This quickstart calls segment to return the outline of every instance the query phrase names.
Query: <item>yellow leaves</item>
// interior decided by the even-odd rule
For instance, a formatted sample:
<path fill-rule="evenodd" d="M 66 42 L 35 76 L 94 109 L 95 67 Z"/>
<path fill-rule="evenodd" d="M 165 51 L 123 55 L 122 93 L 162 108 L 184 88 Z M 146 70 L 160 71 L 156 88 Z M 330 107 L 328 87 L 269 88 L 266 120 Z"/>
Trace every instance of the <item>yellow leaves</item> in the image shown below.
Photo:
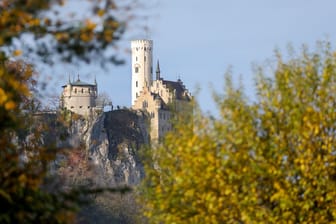
<path fill-rule="evenodd" d="M 5 92 L 1 87 L 0 90 L 0 105 L 3 105 L 6 101 L 7 103 L 8 98 L 7 94 Z"/>
<path fill-rule="evenodd" d="M 38 18 L 33 18 L 28 21 L 28 25 L 32 27 L 37 26 L 41 25 L 40 24 L 40 19 Z"/>
<path fill-rule="evenodd" d="M 9 102 L 6 102 L 4 107 L 5 107 L 6 110 L 12 110 L 16 108 L 16 103 L 12 101 L 7 101 Z"/>
<path fill-rule="evenodd" d="M 18 177 L 18 181 L 22 184 L 20 185 L 25 186 L 27 181 L 27 178 L 25 174 L 23 173 Z"/>
<path fill-rule="evenodd" d="M 88 19 L 85 21 L 85 25 L 86 29 L 91 30 L 95 29 L 95 28 L 97 24 Z"/>
<path fill-rule="evenodd" d="M 61 33 L 56 33 L 55 36 L 56 40 L 63 42 L 65 42 L 69 41 L 70 37 L 68 33 L 66 32 L 59 32 Z"/>
<path fill-rule="evenodd" d="M 178 126 L 175 133 L 159 147 L 160 159 L 157 165 L 167 171 L 160 174 L 167 182 L 155 182 L 159 186 L 164 186 L 165 191 L 156 192 L 149 196 L 149 201 L 168 204 L 176 210 L 152 208 L 152 216 L 165 214 L 169 217 L 186 217 L 183 223 L 235 223 L 240 222 L 257 223 L 331 223 L 336 220 L 336 206 L 335 202 L 336 188 L 335 180 L 336 172 L 335 152 L 336 138 L 336 115 L 335 111 L 336 77 L 335 68 L 328 68 L 328 74 L 316 74 L 324 69 L 317 68 L 322 62 L 308 62 L 310 56 L 306 53 L 303 60 L 294 60 L 289 63 L 281 62 L 275 78 L 269 86 L 266 78 L 258 84 L 261 99 L 252 105 L 235 95 L 235 90 L 231 85 L 225 99 L 216 99 L 223 114 L 213 122 L 205 116 L 194 117 L 193 132 L 186 132 L 188 125 Z M 195 210 L 197 211 L 197 218 L 189 219 L 188 214 Z M 331 81 L 321 83 L 320 76 Z M 161 223 L 170 223 L 164 217 Z M 203 118 L 206 122 L 196 121 Z M 320 56 L 313 59 L 318 61 Z M 147 169 L 146 174 L 151 174 Z M 192 205 L 193 210 L 187 205 Z"/>
<path fill-rule="evenodd" d="M 16 50 L 14 50 L 12 54 L 14 57 L 17 57 L 22 55 L 22 51 L 18 49 Z"/>
<path fill-rule="evenodd" d="M 97 13 L 98 16 L 100 17 L 104 16 L 105 12 L 105 10 L 101 9 L 99 9 Z"/>
<path fill-rule="evenodd" d="M 6 92 L 1 88 L 0 89 L 0 107 L 3 106 L 7 111 L 12 110 L 16 108 L 16 103 L 14 101 L 10 100 L 11 96 L 10 96 L 11 94 L 4 93 Z"/>
<path fill-rule="evenodd" d="M 284 190 L 281 186 L 279 182 L 277 181 L 276 181 L 273 183 L 274 189 L 277 191 L 271 196 L 270 201 L 272 202 L 277 201 L 284 198 L 286 195 L 285 191 Z"/>

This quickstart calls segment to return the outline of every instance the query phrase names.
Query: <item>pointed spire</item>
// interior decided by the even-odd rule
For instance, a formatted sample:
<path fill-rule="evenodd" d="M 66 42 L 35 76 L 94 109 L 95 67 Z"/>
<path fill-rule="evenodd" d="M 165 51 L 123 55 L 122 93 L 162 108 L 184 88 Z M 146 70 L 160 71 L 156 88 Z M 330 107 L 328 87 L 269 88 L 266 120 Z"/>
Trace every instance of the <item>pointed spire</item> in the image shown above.
<path fill-rule="evenodd" d="M 71 84 L 70 75 L 69 73 L 68 78 L 68 84 Z"/>
<path fill-rule="evenodd" d="M 94 85 L 97 85 L 96 76 L 95 74 L 94 79 Z"/>
<path fill-rule="evenodd" d="M 80 81 L 80 78 L 78 73 L 78 80 L 76 81 Z"/>
<path fill-rule="evenodd" d="M 160 80 L 160 71 L 159 60 L 157 60 L 156 74 L 156 80 Z"/>

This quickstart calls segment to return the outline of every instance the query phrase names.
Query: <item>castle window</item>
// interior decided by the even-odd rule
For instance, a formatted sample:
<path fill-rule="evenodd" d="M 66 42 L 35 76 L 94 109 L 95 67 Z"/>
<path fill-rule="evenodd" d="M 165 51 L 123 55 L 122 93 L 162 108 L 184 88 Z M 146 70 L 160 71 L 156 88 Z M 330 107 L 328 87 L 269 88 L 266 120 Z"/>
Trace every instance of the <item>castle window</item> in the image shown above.
<path fill-rule="evenodd" d="M 146 51 L 146 47 L 144 47 L 144 51 Z"/>
<path fill-rule="evenodd" d="M 88 88 L 88 92 L 89 94 L 91 90 L 89 89 L 91 88 Z"/>
<path fill-rule="evenodd" d="M 146 56 L 144 56 L 144 61 L 146 61 Z"/>
<path fill-rule="evenodd" d="M 84 91 L 82 87 L 81 92 L 82 94 Z"/>
<path fill-rule="evenodd" d="M 88 110 L 90 107 L 91 106 L 88 106 Z"/>
<path fill-rule="evenodd" d="M 73 106 L 71 106 L 71 109 L 75 107 Z"/>
<path fill-rule="evenodd" d="M 138 98 L 138 93 L 136 93 L 136 98 Z"/>
<path fill-rule="evenodd" d="M 137 67 L 135 67 L 135 73 L 138 73 L 139 72 L 139 68 Z"/>
<path fill-rule="evenodd" d="M 77 89 L 76 87 L 74 92 L 77 93 Z"/>
<path fill-rule="evenodd" d="M 138 57 L 136 55 L 136 61 L 138 61 Z"/>
<path fill-rule="evenodd" d="M 138 87 L 138 81 L 136 81 L 136 87 Z"/>
<path fill-rule="evenodd" d="M 82 108 L 82 106 L 79 106 L 79 108 Z"/>

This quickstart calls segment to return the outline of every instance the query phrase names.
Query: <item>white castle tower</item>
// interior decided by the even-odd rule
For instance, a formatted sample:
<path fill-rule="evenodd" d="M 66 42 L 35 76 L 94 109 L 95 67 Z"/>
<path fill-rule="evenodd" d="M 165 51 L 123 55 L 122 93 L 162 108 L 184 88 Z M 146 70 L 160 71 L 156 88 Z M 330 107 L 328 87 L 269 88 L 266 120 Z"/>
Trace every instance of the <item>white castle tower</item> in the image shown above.
<path fill-rule="evenodd" d="M 153 71 L 152 60 L 153 44 L 153 40 L 134 40 L 131 42 L 132 60 L 132 105 L 134 105 L 136 99 L 140 96 L 140 92 L 145 88 L 149 89 L 152 83 Z"/>

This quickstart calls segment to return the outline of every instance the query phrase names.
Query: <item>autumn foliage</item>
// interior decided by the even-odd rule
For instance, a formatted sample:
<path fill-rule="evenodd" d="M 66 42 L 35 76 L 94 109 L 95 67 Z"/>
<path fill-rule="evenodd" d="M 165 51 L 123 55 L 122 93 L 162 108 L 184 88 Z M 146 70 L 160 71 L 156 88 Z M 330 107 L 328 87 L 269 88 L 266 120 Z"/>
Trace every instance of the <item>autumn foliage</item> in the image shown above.
<path fill-rule="evenodd" d="M 68 1 L 60 0 L 2 0 L 0 3 L 0 30 L 2 31 L 0 35 L 0 49 L 16 57 L 22 55 L 31 58 L 33 54 L 39 56 L 39 62 L 45 62 L 53 65 L 55 58 L 59 59 L 64 62 L 72 62 L 76 60 L 90 62 L 94 59 L 104 64 L 113 62 L 117 64 L 116 55 L 112 54 L 106 54 L 105 50 L 109 49 L 111 52 L 111 47 L 116 46 L 116 42 L 120 39 L 124 31 L 129 18 L 120 19 L 117 15 L 122 14 L 131 16 L 131 5 L 132 0 L 126 1 L 122 4 L 117 3 L 113 0 L 86 0 L 78 2 L 72 0 Z M 76 8 L 67 6 L 76 2 Z M 127 8 L 124 5 L 130 4 Z"/>
<path fill-rule="evenodd" d="M 120 189 L 94 189 L 75 186 L 54 188 L 56 175 L 52 175 L 51 165 L 56 161 L 56 155 L 63 153 L 63 149 L 57 148 L 55 142 L 49 142 L 43 141 L 44 132 L 52 132 L 46 125 L 38 125 L 34 120 L 32 114 L 35 110 L 33 90 L 36 83 L 33 63 L 37 64 L 44 62 L 51 64 L 56 61 L 71 62 L 75 60 L 90 62 L 92 58 L 102 63 L 116 62 L 114 55 L 108 55 L 103 52 L 115 45 L 116 41 L 120 39 L 125 26 L 125 22 L 116 18 L 117 12 L 122 13 L 124 9 L 118 7 L 113 0 L 96 0 L 80 1 L 82 5 L 88 4 L 90 10 L 85 13 L 86 16 L 79 17 L 73 14 L 69 16 L 62 7 L 70 1 L 54 0 L 0 0 L 0 7 L 0 146 L 0 223 L 74 223 L 76 214 L 81 204 L 88 194 L 97 193 L 105 191 L 120 192 Z M 30 61 L 18 60 L 24 58 Z M 126 10 L 131 10 L 129 6 Z"/>
<path fill-rule="evenodd" d="M 324 43 L 313 53 L 304 48 L 300 55 L 291 54 L 287 57 L 283 57 L 277 51 L 273 68 L 269 74 L 265 68 L 258 68 L 256 76 L 256 99 L 253 103 L 247 100 L 241 88 L 236 88 L 230 75 L 226 75 L 226 83 L 224 94 L 214 94 L 219 110 L 219 117 L 207 116 L 196 110 L 190 122 L 178 123 L 174 132 L 167 135 L 164 142 L 152 150 L 152 159 L 146 169 L 146 177 L 142 191 L 146 206 L 145 213 L 151 223 L 336 223 L 336 115 L 335 111 L 336 99 L 336 55 L 328 43 Z"/>

